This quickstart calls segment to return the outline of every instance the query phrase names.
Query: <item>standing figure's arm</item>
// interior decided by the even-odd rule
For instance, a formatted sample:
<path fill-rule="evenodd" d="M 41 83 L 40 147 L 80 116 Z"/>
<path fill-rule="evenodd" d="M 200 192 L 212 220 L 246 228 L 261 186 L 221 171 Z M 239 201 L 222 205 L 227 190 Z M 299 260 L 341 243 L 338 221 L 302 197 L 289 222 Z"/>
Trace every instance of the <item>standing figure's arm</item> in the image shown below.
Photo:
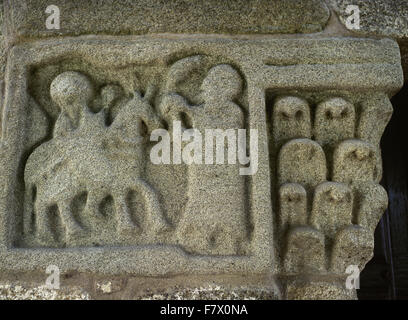
<path fill-rule="evenodd" d="M 141 97 L 139 93 L 135 91 L 134 97 L 132 100 L 136 104 L 138 109 L 137 112 L 139 115 L 141 120 L 146 124 L 148 133 L 150 134 L 153 130 L 158 129 L 163 127 L 160 118 L 157 113 L 156 111 L 148 101 L 147 99 Z"/>
<path fill-rule="evenodd" d="M 159 117 L 149 102 L 142 98 L 138 92 L 136 91 L 133 98 L 124 104 L 113 121 L 109 129 L 109 136 L 120 140 L 123 142 L 129 143 L 132 141 L 137 144 L 139 139 L 145 134 L 142 131 L 142 122 L 146 125 L 148 134 L 155 129 L 162 127 L 162 125 Z"/>
<path fill-rule="evenodd" d="M 159 107 L 159 111 L 164 119 L 169 123 L 169 127 L 173 126 L 172 125 L 173 121 L 178 121 L 183 122 L 183 114 L 192 120 L 194 117 L 194 107 L 190 105 L 184 97 L 175 93 L 170 93 L 165 95 L 161 102 Z"/>

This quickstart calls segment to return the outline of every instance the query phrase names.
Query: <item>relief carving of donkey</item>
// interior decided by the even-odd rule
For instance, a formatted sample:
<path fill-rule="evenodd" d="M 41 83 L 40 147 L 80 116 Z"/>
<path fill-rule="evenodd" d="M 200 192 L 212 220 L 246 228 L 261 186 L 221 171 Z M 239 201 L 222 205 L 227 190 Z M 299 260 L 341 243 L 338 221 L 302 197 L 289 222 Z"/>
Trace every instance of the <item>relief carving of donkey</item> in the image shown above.
<path fill-rule="evenodd" d="M 170 227 L 163 214 L 158 197 L 154 189 L 141 178 L 144 167 L 144 147 L 147 139 L 143 134 L 143 128 L 147 127 L 149 132 L 161 126 L 160 121 L 149 103 L 134 91 L 134 97 L 123 105 L 110 126 L 106 125 L 104 111 L 95 114 L 89 110 L 88 104 L 93 95 L 92 86 L 87 77 L 77 72 L 64 72 L 53 80 L 50 90 L 51 98 L 62 110 L 54 126 L 53 139 L 39 146 L 28 158 L 25 170 L 26 202 L 24 225 L 25 232 L 29 232 L 32 222 L 32 212 L 35 213 L 38 237 L 46 244 L 54 242 L 49 223 L 48 212 L 51 207 L 57 206 L 63 224 L 65 228 L 67 241 L 74 240 L 85 232 L 73 216 L 72 207 L 73 198 L 86 191 L 87 197 L 85 213 L 91 215 L 98 215 L 99 206 L 102 200 L 110 195 L 114 201 L 118 234 L 132 234 L 140 228 L 133 223 L 126 199 L 128 194 L 132 190 L 140 193 L 145 201 L 149 231 L 157 233 Z"/>

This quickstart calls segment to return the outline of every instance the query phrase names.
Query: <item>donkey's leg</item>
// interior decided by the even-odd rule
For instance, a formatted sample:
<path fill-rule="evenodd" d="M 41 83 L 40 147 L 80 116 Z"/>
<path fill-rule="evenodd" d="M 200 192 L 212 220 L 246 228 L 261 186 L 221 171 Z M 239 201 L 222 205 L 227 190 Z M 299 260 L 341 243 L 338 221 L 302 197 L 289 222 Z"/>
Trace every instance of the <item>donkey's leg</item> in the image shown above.
<path fill-rule="evenodd" d="M 134 224 L 133 220 L 132 222 L 130 211 L 126 201 L 126 192 L 119 192 L 114 195 L 114 200 L 117 222 L 117 230 L 119 234 L 132 234 L 140 231 L 140 228 Z"/>
<path fill-rule="evenodd" d="M 67 239 L 71 239 L 76 237 L 80 235 L 84 232 L 83 228 L 75 221 L 71 208 L 71 201 L 72 200 L 68 199 L 67 200 L 63 200 L 58 203 L 58 206 L 62 221 L 62 222 L 65 227 L 67 238 Z"/>
<path fill-rule="evenodd" d="M 134 188 L 140 192 L 145 200 L 146 205 L 147 217 L 149 224 L 152 228 L 154 233 L 158 233 L 170 229 L 170 225 L 164 216 L 159 199 L 156 192 L 147 182 L 142 179 L 137 179 L 135 183 Z"/>
<path fill-rule="evenodd" d="M 24 197 L 23 221 L 23 233 L 27 235 L 28 234 L 33 231 L 32 230 L 32 225 L 31 227 L 32 221 L 32 216 L 34 209 L 33 188 L 33 186 L 26 185 L 26 189 Z"/>
<path fill-rule="evenodd" d="M 107 192 L 101 189 L 92 189 L 92 190 L 88 192 L 87 200 L 85 210 L 84 208 L 85 213 L 91 217 L 96 218 L 99 216 L 99 206 L 102 201 L 108 194 Z"/>
<path fill-rule="evenodd" d="M 45 202 L 40 199 L 37 199 L 35 206 L 37 236 L 43 244 L 49 245 L 55 241 L 54 237 L 51 231 L 50 226 L 49 220 L 48 213 L 49 206 Z"/>

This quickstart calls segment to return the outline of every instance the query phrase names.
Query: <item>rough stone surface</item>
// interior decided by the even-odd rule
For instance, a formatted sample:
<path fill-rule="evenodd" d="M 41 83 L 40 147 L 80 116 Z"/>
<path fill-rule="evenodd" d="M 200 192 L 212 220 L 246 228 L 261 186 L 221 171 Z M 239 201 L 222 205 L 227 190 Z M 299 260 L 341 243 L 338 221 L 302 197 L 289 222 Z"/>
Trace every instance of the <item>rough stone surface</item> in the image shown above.
<path fill-rule="evenodd" d="M 269 291 L 265 289 L 243 288 L 228 288 L 224 286 L 216 285 L 207 285 L 209 286 L 191 288 L 179 287 L 170 287 L 163 291 L 159 290 L 149 293 L 149 291 L 142 294 L 126 297 L 126 299 L 149 300 L 275 300 L 278 298 L 273 291 Z M 102 284 L 97 282 L 97 290 L 94 295 L 86 292 L 80 287 L 66 287 L 59 289 L 50 289 L 43 285 L 28 287 L 26 283 L 22 284 L 10 283 L 0 283 L 0 300 L 76 300 L 107 299 L 112 298 L 111 295 L 120 292 L 121 288 L 109 281 Z"/>
<path fill-rule="evenodd" d="M 50 3 L 46 0 L 6 0 L 6 17 L 10 34 L 23 37 L 63 35 L 100 34 L 137 34 L 170 32 L 179 33 L 305 33 L 322 31 L 328 20 L 330 13 L 325 3 L 320 0 L 299 0 L 295 1 L 279 0 L 231 0 L 227 1 L 219 0 L 174 0 L 170 1 L 160 0 L 138 0 L 134 1 L 124 0 L 82 1 L 56 0 L 51 3 L 59 7 L 61 16 L 61 30 L 47 30 L 45 24 L 48 15 L 44 12 Z"/>
<path fill-rule="evenodd" d="M 292 300 L 350 300 L 348 299 L 355 300 L 356 296 L 355 292 L 346 289 L 341 283 L 333 281 L 334 282 L 314 281 L 309 282 L 305 281 L 293 281 L 288 284 L 287 291 L 287 299 Z"/>
<path fill-rule="evenodd" d="M 71 272 L 61 274 L 60 281 L 60 289 L 48 289 L 45 284 L 45 280 L 50 276 L 45 272 L 17 273 L 13 272 L 0 274 L 0 295 L 2 299 L 91 299 L 114 300 L 122 299 L 139 300 L 177 300 L 206 299 L 213 300 L 226 299 L 236 300 L 240 299 L 249 300 L 259 299 L 264 300 L 271 300 L 282 299 L 281 290 L 273 285 L 269 277 L 250 276 L 240 277 L 231 275 L 213 276 L 197 276 L 193 277 L 177 276 L 161 278 L 139 277 L 128 275 L 109 276 L 100 274 Z"/>
<path fill-rule="evenodd" d="M 392 113 L 390 98 L 401 88 L 403 81 L 399 47 L 394 40 L 353 37 L 338 22 L 322 1 L 192 1 L 188 7 L 184 1 L 93 1 L 87 2 L 55 1 L 61 8 L 62 30 L 45 31 L 45 1 L 5 1 L 4 34 L 0 40 L 0 297 L 7 299 L 220 299 L 355 299 L 355 290 L 344 289 L 346 266 L 357 265 L 361 270 L 372 256 L 374 230 L 388 203 L 386 192 L 379 184 L 382 173 L 380 139 Z M 249 169 L 238 162 L 219 164 L 200 163 L 198 155 L 212 149 L 205 144 L 198 152 L 190 143 L 192 128 L 204 135 L 206 129 L 246 131 L 248 140 L 245 148 L 250 154 L 249 167 L 255 169 L 252 175 L 240 175 Z M 60 292 L 44 288 L 45 269 L 51 265 L 58 266 L 63 280 Z M 168 164 L 157 164 L 150 155 L 160 154 L 158 146 L 172 150 Z M 189 151 L 191 163 L 176 164 L 173 147 Z M 223 141 L 225 161 L 233 150 L 227 138 Z M 297 33 L 292 35 L 266 35 L 269 33 Z M 150 140 L 158 128 L 162 135 Z M 398 37 L 390 32 L 376 35 Z M 217 9 L 215 16 L 207 13 Z"/>
<path fill-rule="evenodd" d="M 218 285 L 210 285 L 205 287 L 193 288 L 177 288 L 177 287 L 168 289 L 167 292 L 157 292 L 150 294 L 145 294 L 136 298 L 143 300 L 275 300 L 278 298 L 274 292 L 263 289 L 239 288 L 236 289 L 223 287 Z"/>
<path fill-rule="evenodd" d="M 353 32 L 366 35 L 381 36 L 397 38 L 408 38 L 408 2 L 404 0 L 328 0 L 332 7 L 338 15 L 344 25 L 350 14 L 347 14 L 346 9 L 348 5 L 355 5 L 359 7 L 360 11 L 360 30 L 353 30 Z"/>
<path fill-rule="evenodd" d="M 397 40 L 401 48 L 402 62 L 404 69 L 405 79 L 408 79 L 408 2 L 404 0 L 328 0 L 329 6 L 339 18 L 343 26 L 349 16 L 346 11 L 347 5 L 357 5 L 360 10 L 360 30 L 351 30 L 352 34 L 379 37 L 391 37 Z"/>
<path fill-rule="evenodd" d="M 1 83 L 4 76 L 6 61 L 6 48 L 5 39 L 3 35 L 3 11 L 4 13 L 3 1 L 1 0 L 0 3 L 0 80 Z M 1 92 L 0 96 L 2 96 Z"/>
<path fill-rule="evenodd" d="M 370 257 L 364 248 L 372 249 L 372 238 L 362 245 L 341 232 L 353 224 L 349 208 L 360 208 L 365 215 L 368 194 L 362 193 L 362 181 L 376 185 L 380 178 L 378 147 L 371 144 L 381 133 L 383 126 L 375 127 L 379 132 L 366 134 L 378 116 L 388 112 L 388 98 L 402 83 L 397 45 L 389 40 L 327 39 L 259 40 L 255 41 L 221 40 L 203 37 L 195 39 L 115 38 L 84 38 L 38 42 L 14 46 L 9 56 L 7 94 L 3 114 L 2 160 L 3 194 L 1 208 L 6 213 L 1 234 L 2 246 L 0 265 L 1 269 L 28 270 L 56 264 L 64 271 L 91 271 L 118 275 L 124 272 L 140 275 L 200 274 L 233 272 L 237 274 L 258 273 L 300 274 L 341 273 L 345 255 L 363 267 Z M 247 177 L 253 188 L 248 189 L 237 165 L 156 166 L 150 162 L 148 134 L 157 128 L 175 129 L 173 120 L 180 120 L 183 127 L 191 126 L 202 131 L 208 128 L 258 129 L 259 156 L 257 174 Z M 292 201 L 291 188 L 282 193 L 280 207 L 274 209 L 278 221 L 288 220 L 273 236 L 271 209 L 275 193 L 268 199 L 270 175 L 275 188 L 291 184 L 296 185 L 294 197 L 306 195 L 299 205 L 284 204 Z M 358 218 L 371 235 L 379 218 Z M 96 287 L 102 292 L 116 290 L 112 284 L 102 282 Z M 339 243 L 329 258 L 325 253 L 331 242 Z M 23 181 L 17 164 L 25 153 Z M 313 209 L 311 214 L 303 209 L 313 195 Z M 295 57 L 294 51 L 308 48 L 308 55 Z M 364 105 L 370 99 L 373 112 L 355 107 Z M 293 213 L 307 214 L 305 219 L 288 219 Z M 359 123 L 355 123 L 356 113 L 365 115 Z M 314 54 L 323 47 L 324 51 L 317 60 Z M 20 212 L 13 220 L 6 212 Z M 358 132 L 366 141 L 358 140 L 353 132 Z M 310 76 L 303 79 L 297 76 L 306 72 Z M 377 200 L 371 197 L 369 202 L 375 207 Z M 187 52 L 194 47 L 194 55 L 179 52 Z M 310 114 L 315 116 L 314 127 L 311 123 Z M 344 70 L 348 70 L 348 78 L 344 79 Z M 280 106 L 273 114 L 275 102 Z"/>
<path fill-rule="evenodd" d="M 14 283 L 0 283 L 0 300 L 89 300 L 90 296 L 79 287 L 65 288 L 61 290 L 51 289 L 48 288 L 44 285 L 36 287 L 26 287 L 26 283 L 21 285 Z"/>

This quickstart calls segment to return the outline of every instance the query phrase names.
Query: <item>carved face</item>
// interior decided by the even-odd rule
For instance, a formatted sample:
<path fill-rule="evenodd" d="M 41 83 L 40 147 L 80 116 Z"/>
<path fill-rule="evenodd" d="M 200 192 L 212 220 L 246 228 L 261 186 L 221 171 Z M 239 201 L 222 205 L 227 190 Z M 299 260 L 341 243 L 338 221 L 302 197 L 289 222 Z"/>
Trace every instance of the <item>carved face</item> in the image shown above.
<path fill-rule="evenodd" d="M 50 91 L 51 97 L 55 103 L 57 103 L 63 111 L 70 113 L 73 111 L 74 106 L 84 105 L 91 99 L 93 95 L 93 91 L 91 83 L 87 77 L 77 72 L 69 71 L 70 72 L 65 72 L 57 76 L 52 82 L 50 87 Z"/>

